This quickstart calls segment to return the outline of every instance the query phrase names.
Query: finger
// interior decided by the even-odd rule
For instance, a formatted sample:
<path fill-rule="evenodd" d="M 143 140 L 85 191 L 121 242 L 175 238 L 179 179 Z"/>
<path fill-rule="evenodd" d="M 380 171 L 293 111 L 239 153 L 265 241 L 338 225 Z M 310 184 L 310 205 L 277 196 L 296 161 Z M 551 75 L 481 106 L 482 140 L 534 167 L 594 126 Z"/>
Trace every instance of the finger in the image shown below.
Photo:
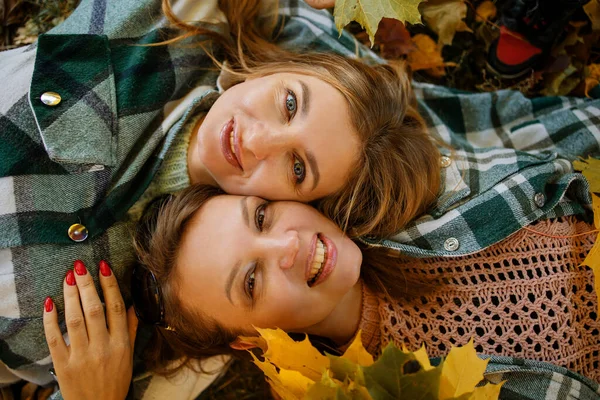
<path fill-rule="evenodd" d="M 133 349 L 137 332 L 138 323 L 138 319 L 135 313 L 134 307 L 130 307 L 127 312 L 127 319 L 129 335 L 131 349 Z"/>
<path fill-rule="evenodd" d="M 83 313 L 81 307 L 79 293 L 73 271 L 69 270 L 66 275 L 63 286 L 65 306 L 65 319 L 68 333 L 70 339 L 71 349 L 86 349 L 88 342 L 88 336 Z"/>
<path fill-rule="evenodd" d="M 117 280 L 115 276 L 107 262 L 101 261 L 99 266 L 100 274 L 100 282 L 102 287 L 106 309 L 106 314 L 110 335 L 115 338 L 125 340 L 128 333 L 126 310 L 122 296 L 120 292 Z"/>
<path fill-rule="evenodd" d="M 47 297 L 44 303 L 43 323 L 46 341 L 48 345 L 51 356 L 55 364 L 63 363 L 68 357 L 68 349 L 61 332 L 58 323 L 58 317 L 56 307 L 53 301 L 50 297 Z"/>
<path fill-rule="evenodd" d="M 108 331 L 106 327 L 105 313 L 90 273 L 89 274 L 83 262 L 77 259 L 74 263 L 75 276 L 83 310 L 88 337 L 91 342 L 99 340 L 104 340 L 108 338 Z"/>

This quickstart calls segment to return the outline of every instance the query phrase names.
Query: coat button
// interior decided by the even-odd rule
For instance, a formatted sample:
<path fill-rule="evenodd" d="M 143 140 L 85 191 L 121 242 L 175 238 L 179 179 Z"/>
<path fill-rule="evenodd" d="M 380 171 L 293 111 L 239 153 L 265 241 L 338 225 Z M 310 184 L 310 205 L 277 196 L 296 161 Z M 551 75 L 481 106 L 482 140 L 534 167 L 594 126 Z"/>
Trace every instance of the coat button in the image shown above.
<path fill-rule="evenodd" d="M 85 241 L 88 237 L 88 230 L 84 225 L 80 224 L 77 223 L 70 226 L 68 230 L 68 235 L 70 239 L 76 242 L 81 242 Z"/>
<path fill-rule="evenodd" d="M 545 203 L 545 196 L 543 193 L 539 192 L 534 195 L 534 202 L 537 207 L 540 208 L 544 207 Z"/>
<path fill-rule="evenodd" d="M 42 94 L 40 99 L 45 105 L 52 106 L 52 107 L 57 105 L 61 102 L 62 98 L 61 97 L 58 93 L 52 92 L 49 91 Z"/>
<path fill-rule="evenodd" d="M 460 244 L 457 238 L 452 237 L 447 239 L 446 240 L 444 243 L 444 248 L 448 251 L 454 251 L 458 249 Z"/>
<path fill-rule="evenodd" d="M 452 162 L 452 160 L 450 157 L 446 156 L 442 156 L 440 159 L 440 164 L 442 168 L 446 168 L 450 166 Z"/>

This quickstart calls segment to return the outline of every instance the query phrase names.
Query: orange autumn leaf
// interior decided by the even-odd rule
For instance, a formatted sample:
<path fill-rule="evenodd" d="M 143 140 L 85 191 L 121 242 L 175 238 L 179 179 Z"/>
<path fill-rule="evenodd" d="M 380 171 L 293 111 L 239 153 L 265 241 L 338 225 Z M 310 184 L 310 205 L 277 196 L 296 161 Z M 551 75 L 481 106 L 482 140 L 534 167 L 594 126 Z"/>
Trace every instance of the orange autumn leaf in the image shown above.
<path fill-rule="evenodd" d="M 600 30 L 600 0 L 592 0 L 582 7 L 589 18 L 592 24 L 592 30 L 596 31 Z"/>
<path fill-rule="evenodd" d="M 476 12 L 476 22 L 483 22 L 488 21 L 495 18 L 497 13 L 497 9 L 494 3 L 490 0 L 486 0 L 477 7 Z"/>
<path fill-rule="evenodd" d="M 444 67 L 457 65 L 453 63 L 445 62 L 441 54 L 441 47 L 427 35 L 422 34 L 418 34 L 413 37 L 413 41 L 416 47 L 416 50 L 410 53 L 407 58 L 408 63 L 413 71 L 426 70 L 430 75 L 438 77 L 445 75 L 445 71 Z"/>
<path fill-rule="evenodd" d="M 600 64 L 591 64 L 587 66 L 587 76 L 585 79 L 585 96 L 589 98 L 589 91 L 599 84 L 600 84 Z"/>

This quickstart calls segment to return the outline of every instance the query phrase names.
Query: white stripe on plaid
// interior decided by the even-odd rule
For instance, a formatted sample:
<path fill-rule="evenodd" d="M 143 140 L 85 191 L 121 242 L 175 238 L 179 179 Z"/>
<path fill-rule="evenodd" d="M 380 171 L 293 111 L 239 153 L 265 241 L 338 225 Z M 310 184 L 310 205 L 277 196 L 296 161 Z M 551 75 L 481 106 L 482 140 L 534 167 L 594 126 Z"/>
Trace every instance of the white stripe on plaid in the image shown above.
<path fill-rule="evenodd" d="M 0 249 L 0 292 L 2 295 L 0 298 L 0 315 L 9 318 L 19 318 L 20 316 L 17 293 L 14 278 L 14 266 L 12 260 L 12 254 L 10 249 Z"/>

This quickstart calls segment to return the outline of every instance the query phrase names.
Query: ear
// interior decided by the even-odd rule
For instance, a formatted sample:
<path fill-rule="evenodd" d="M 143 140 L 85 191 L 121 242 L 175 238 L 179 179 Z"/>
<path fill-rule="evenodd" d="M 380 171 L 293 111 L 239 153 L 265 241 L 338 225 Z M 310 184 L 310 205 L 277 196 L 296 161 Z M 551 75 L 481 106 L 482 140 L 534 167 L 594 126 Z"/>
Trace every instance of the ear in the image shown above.
<path fill-rule="evenodd" d="M 259 347 L 257 343 L 252 343 L 251 341 L 247 341 L 239 337 L 236 340 L 230 343 L 230 347 L 233 349 L 238 350 L 248 350 Z"/>

